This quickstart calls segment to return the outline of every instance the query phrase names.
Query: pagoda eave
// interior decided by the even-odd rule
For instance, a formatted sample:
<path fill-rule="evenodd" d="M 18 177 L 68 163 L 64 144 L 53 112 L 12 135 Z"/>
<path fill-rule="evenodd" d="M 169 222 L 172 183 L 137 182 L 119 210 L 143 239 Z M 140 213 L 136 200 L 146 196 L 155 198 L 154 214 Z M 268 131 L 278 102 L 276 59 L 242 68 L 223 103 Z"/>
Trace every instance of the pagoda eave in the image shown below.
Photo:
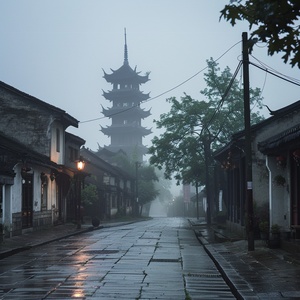
<path fill-rule="evenodd" d="M 131 68 L 128 64 L 123 64 L 119 69 L 115 70 L 111 69 L 112 73 L 110 74 L 106 73 L 103 69 L 105 80 L 110 83 L 134 83 L 141 84 L 145 83 L 150 80 L 149 79 L 149 74 L 147 74 L 143 76 L 139 75 L 139 72 L 137 72 Z"/>
<path fill-rule="evenodd" d="M 134 151 L 137 147 L 139 151 L 139 152 L 143 154 L 143 155 L 147 154 L 149 150 L 148 147 L 147 147 L 143 145 L 127 146 L 129 145 L 120 145 L 116 146 L 114 145 L 110 145 L 106 146 L 105 144 L 104 149 L 106 149 L 112 152 L 116 153 L 121 150 L 119 149 L 125 150 L 125 152 L 127 152 Z"/>
<path fill-rule="evenodd" d="M 119 134 L 131 134 L 133 133 L 138 134 L 142 136 L 144 136 L 148 135 L 152 133 L 151 129 L 149 129 L 139 126 L 125 126 L 127 127 L 121 126 L 111 126 L 109 127 L 101 127 L 101 131 L 106 135 L 109 136 Z"/>
<path fill-rule="evenodd" d="M 115 90 L 109 91 L 107 92 L 103 91 L 103 95 L 105 98 L 106 99 L 111 101 L 115 100 L 119 101 L 122 100 L 127 99 L 131 101 L 137 101 L 141 102 L 146 100 L 150 98 L 150 93 L 145 94 L 142 92 L 138 90 L 128 90 L 124 89 L 122 90 Z"/>
<path fill-rule="evenodd" d="M 127 108 L 114 107 L 106 109 L 102 107 L 102 112 L 105 117 L 109 117 L 110 118 L 115 115 L 119 114 L 123 114 L 127 116 L 133 115 L 136 117 L 140 117 L 143 119 L 151 115 L 150 110 L 146 111 L 137 106 L 134 106 Z"/>

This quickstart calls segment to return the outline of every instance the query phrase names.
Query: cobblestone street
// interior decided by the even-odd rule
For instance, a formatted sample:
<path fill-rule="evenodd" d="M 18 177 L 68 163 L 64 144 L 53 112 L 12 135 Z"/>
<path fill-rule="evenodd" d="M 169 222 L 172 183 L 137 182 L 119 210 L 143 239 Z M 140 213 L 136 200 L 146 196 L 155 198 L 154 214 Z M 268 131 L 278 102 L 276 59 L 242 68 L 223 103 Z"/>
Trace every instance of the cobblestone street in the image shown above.
<path fill-rule="evenodd" d="M 235 299 L 220 273 L 197 239 L 187 220 L 180 218 L 159 218 L 152 220 L 98 230 L 67 238 L 8 257 L 0 261 L 0 295 L 1 299 L 101 299 Z"/>

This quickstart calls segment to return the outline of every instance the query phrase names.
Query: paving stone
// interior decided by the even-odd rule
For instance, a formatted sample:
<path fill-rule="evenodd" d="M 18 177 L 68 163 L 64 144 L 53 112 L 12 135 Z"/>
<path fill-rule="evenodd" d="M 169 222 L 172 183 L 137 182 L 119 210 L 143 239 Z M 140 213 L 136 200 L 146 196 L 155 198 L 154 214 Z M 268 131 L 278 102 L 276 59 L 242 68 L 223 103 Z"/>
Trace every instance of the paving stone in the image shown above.
<path fill-rule="evenodd" d="M 43 299 L 124 299 L 128 300 L 139 299 L 161 299 L 184 300 L 188 294 L 194 299 L 235 299 L 232 293 L 214 264 L 198 241 L 186 220 L 181 218 L 165 219 L 155 219 L 133 225 L 128 225 L 89 232 L 49 244 L 40 248 L 32 249 L 19 255 L 0 261 L 0 297 L 4 299 L 12 299 L 11 294 L 21 296 L 14 299 L 31 299 L 30 289 L 34 289 L 39 296 L 43 295 Z"/>

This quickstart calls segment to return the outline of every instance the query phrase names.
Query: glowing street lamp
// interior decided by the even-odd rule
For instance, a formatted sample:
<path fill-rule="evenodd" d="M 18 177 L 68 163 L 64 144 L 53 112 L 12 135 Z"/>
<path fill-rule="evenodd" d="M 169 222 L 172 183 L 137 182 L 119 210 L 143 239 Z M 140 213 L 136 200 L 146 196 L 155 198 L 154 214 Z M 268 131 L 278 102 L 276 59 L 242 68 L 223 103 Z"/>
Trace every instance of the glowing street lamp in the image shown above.
<path fill-rule="evenodd" d="M 83 182 L 84 176 L 82 173 L 83 169 L 84 171 L 85 163 L 81 155 L 79 159 L 79 160 L 76 161 L 76 165 L 78 172 L 76 175 L 76 192 L 77 190 L 76 196 L 77 204 L 76 202 L 77 214 L 77 229 L 80 229 L 81 227 L 81 189 Z"/>
<path fill-rule="evenodd" d="M 77 162 L 77 170 L 79 171 L 83 171 L 85 166 L 85 163 L 81 155 L 80 158 Z"/>

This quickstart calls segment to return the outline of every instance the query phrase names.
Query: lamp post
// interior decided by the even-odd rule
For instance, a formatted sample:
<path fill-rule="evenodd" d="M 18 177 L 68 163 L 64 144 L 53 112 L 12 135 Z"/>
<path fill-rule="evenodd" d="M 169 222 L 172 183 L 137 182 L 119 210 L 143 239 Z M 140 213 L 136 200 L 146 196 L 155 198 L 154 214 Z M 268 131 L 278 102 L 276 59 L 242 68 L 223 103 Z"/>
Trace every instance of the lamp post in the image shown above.
<path fill-rule="evenodd" d="M 80 229 L 81 227 L 81 190 L 83 182 L 83 178 L 84 178 L 82 173 L 83 169 L 84 171 L 85 163 L 82 157 L 80 155 L 80 159 L 76 161 L 76 166 L 78 171 L 76 175 L 76 207 L 77 225 L 77 229 Z"/>

